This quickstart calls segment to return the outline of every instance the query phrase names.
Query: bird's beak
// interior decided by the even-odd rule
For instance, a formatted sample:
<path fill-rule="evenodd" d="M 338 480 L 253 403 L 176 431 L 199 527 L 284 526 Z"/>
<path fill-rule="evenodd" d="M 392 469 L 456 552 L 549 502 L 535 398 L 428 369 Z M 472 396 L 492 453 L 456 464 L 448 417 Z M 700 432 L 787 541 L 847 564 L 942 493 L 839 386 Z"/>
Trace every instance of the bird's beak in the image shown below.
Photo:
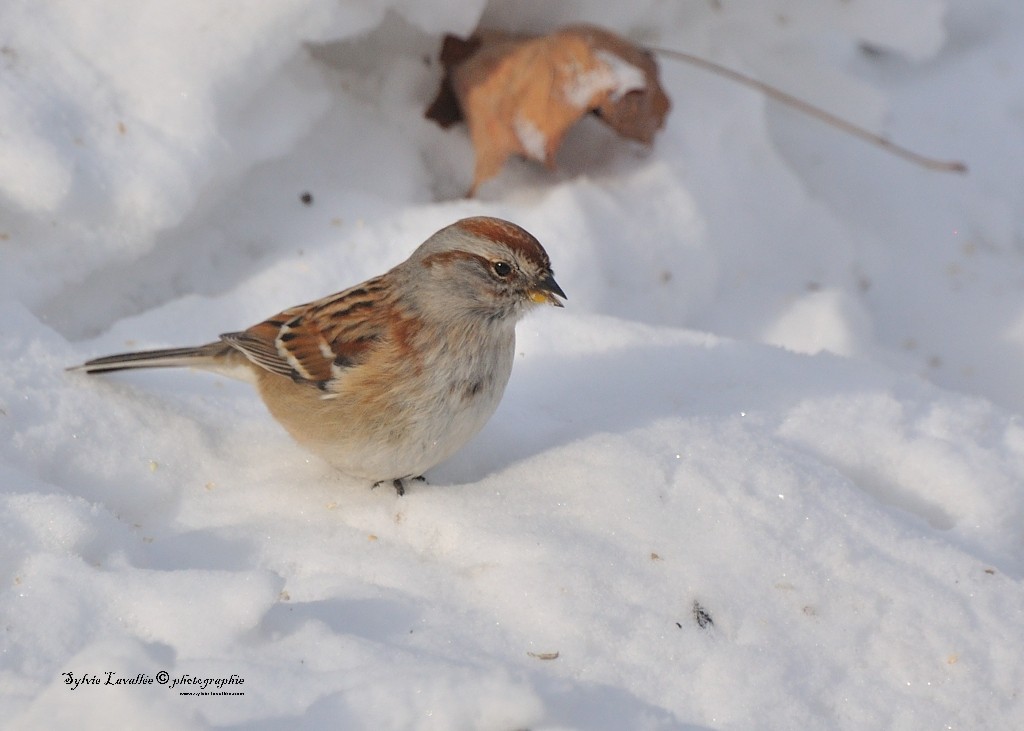
<path fill-rule="evenodd" d="M 531 300 L 536 303 L 541 304 L 547 303 L 557 307 L 563 307 L 564 305 L 557 298 L 567 299 L 567 297 L 554 279 L 552 274 L 547 274 L 536 286 L 528 291 L 528 295 Z"/>

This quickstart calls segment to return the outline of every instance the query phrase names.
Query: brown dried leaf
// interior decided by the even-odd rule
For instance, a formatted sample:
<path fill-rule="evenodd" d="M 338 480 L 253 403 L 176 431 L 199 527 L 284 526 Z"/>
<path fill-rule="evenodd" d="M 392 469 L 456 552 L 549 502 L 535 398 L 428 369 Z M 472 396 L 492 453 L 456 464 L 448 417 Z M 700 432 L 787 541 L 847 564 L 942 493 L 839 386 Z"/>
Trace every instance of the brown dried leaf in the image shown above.
<path fill-rule="evenodd" d="M 467 40 L 446 36 L 441 56 L 446 72 L 440 91 L 426 114 L 444 127 L 465 119 L 476 154 L 474 179 L 470 194 L 483 182 L 497 174 L 509 156 L 515 154 L 553 166 L 556 153 L 567 130 L 591 110 L 623 136 L 650 144 L 671 106 L 658 81 L 657 65 L 650 53 L 605 30 L 590 26 L 570 26 L 543 37 L 521 37 L 494 31 L 479 31 Z"/>
<path fill-rule="evenodd" d="M 659 82 L 658 67 L 652 52 L 635 45 L 616 35 L 598 27 L 581 25 L 573 27 L 573 31 L 586 39 L 592 47 L 622 61 L 642 73 L 644 83 L 625 93 L 610 93 L 596 110 L 597 114 L 619 134 L 647 145 L 652 144 L 655 134 L 662 126 L 671 104 Z"/>

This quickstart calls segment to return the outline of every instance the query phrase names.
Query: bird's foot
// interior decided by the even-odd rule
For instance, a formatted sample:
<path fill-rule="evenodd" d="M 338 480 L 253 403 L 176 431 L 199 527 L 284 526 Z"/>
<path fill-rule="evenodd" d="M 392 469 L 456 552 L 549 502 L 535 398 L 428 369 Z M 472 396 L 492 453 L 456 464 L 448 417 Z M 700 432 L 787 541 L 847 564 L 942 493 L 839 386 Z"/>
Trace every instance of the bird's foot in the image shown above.
<path fill-rule="evenodd" d="M 390 481 L 391 484 L 394 488 L 399 496 L 403 496 L 405 493 L 405 489 L 403 479 L 399 478 Z M 374 482 L 370 489 L 375 489 L 389 481 L 386 480 Z"/>
<path fill-rule="evenodd" d="M 399 496 L 402 496 L 406 493 L 402 479 L 395 479 L 390 481 Z M 388 480 L 383 480 L 373 483 L 370 489 L 375 489 L 384 484 Z"/>
<path fill-rule="evenodd" d="M 411 480 L 426 483 L 426 478 L 420 474 L 419 476 L 394 479 L 390 481 L 399 496 L 404 496 L 405 492 L 405 487 L 404 480 Z M 386 480 L 376 481 L 372 486 L 372 490 L 388 481 Z"/>

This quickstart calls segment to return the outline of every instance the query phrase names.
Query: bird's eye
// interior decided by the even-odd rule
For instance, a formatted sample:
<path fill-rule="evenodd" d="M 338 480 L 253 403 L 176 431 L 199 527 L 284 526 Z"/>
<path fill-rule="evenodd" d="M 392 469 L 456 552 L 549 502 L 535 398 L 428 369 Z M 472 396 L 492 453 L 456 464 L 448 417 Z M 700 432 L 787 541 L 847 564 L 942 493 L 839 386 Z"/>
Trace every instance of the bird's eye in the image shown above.
<path fill-rule="evenodd" d="M 512 267 L 508 262 L 502 261 L 497 261 L 492 264 L 493 271 L 496 275 L 503 278 L 508 276 L 512 271 Z"/>

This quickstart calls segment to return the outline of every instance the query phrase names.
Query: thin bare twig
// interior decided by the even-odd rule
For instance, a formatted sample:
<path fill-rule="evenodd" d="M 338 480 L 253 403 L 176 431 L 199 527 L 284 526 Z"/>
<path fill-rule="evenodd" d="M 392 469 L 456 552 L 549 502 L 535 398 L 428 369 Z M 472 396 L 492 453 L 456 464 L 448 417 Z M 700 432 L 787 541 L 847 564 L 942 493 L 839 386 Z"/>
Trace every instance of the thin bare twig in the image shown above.
<path fill-rule="evenodd" d="M 939 160 L 916 152 L 895 143 L 885 137 L 869 131 L 788 93 L 761 81 L 714 62 L 685 52 L 656 47 L 647 47 L 651 52 L 679 60 L 724 77 L 758 91 L 775 100 L 902 158 L 927 169 L 941 172 L 966 173 L 968 169 L 964 162 Z"/>

